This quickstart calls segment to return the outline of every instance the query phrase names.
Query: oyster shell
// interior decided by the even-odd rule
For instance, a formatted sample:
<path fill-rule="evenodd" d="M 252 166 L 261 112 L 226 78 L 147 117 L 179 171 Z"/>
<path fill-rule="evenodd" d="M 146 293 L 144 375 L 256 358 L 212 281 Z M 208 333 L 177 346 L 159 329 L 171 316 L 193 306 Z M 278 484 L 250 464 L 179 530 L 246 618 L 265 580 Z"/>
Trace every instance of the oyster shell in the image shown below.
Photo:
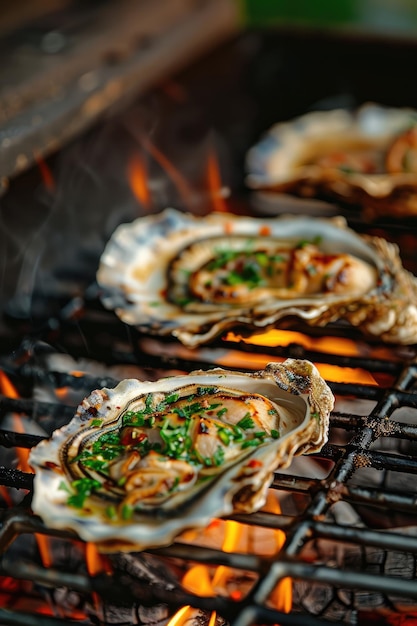
<path fill-rule="evenodd" d="M 233 325 L 246 325 L 253 329 L 275 326 L 286 316 L 297 316 L 312 325 L 324 325 L 335 320 L 345 320 L 369 334 L 388 342 L 411 344 L 417 341 L 417 280 L 402 267 L 397 246 L 377 237 L 360 236 L 347 227 L 344 218 L 318 219 L 299 216 L 259 219 L 216 212 L 201 218 L 167 208 L 163 213 L 138 219 L 132 223 L 119 226 L 106 246 L 97 274 L 97 280 L 102 289 L 102 302 L 108 308 L 113 309 L 124 322 L 146 333 L 175 336 L 187 346 L 194 347 L 208 342 Z"/>
<path fill-rule="evenodd" d="M 266 189 L 301 195 L 325 197 L 363 206 L 370 217 L 381 215 L 400 216 L 417 215 L 417 111 L 409 108 L 390 108 L 371 103 L 367 103 L 355 111 L 340 109 L 328 111 L 314 111 L 292 120 L 274 125 L 257 144 L 249 150 L 246 163 L 248 187 Z"/>
<path fill-rule="evenodd" d="M 313 364 L 308 361 L 289 359 L 282 364 L 270 363 L 264 370 L 251 373 L 232 372 L 218 368 L 150 382 L 126 379 L 112 389 L 95 390 L 82 402 L 70 423 L 36 446 L 30 453 L 30 463 L 35 471 L 33 509 L 50 527 L 75 530 L 83 540 L 96 542 L 102 550 L 130 550 L 168 544 L 185 529 L 205 526 L 214 517 L 224 516 L 238 511 L 251 512 L 262 507 L 275 468 L 288 466 L 294 454 L 317 452 L 326 441 L 329 415 L 334 403 L 333 395 Z"/>

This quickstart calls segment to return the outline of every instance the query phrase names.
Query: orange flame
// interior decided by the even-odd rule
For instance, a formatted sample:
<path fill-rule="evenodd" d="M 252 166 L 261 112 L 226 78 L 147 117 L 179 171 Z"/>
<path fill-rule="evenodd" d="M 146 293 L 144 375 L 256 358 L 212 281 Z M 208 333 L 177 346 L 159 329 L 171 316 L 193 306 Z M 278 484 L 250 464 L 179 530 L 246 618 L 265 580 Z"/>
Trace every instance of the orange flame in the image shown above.
<path fill-rule="evenodd" d="M 251 536 L 255 532 L 261 535 L 257 539 L 267 546 L 266 554 L 277 554 L 281 549 L 285 541 L 285 533 L 280 530 L 255 528 L 250 526 L 229 520 L 223 523 L 225 531 L 222 548 L 226 552 L 232 552 L 239 546 L 244 549 L 251 549 L 252 543 L 256 538 Z M 199 564 L 190 568 L 182 579 L 182 584 L 186 590 L 201 597 L 214 597 L 219 590 L 224 591 L 228 583 L 233 580 L 233 572 L 229 567 L 223 566 L 217 567 L 212 577 L 207 566 Z M 280 581 L 269 596 L 269 601 L 278 611 L 289 613 L 292 608 L 292 580 L 286 577 Z M 277 514 L 282 513 L 275 492 L 269 491 L 263 510 Z M 235 589 L 229 592 L 229 597 L 237 601 L 241 600 L 242 596 L 241 590 Z M 169 622 L 167 626 L 183 626 L 187 620 L 182 621 L 177 612 L 175 622 Z M 213 527 L 218 529 L 221 521 L 214 519 L 205 530 L 209 532 Z M 215 624 L 216 614 L 213 611 L 209 622 Z"/>
<path fill-rule="evenodd" d="M 56 184 L 51 170 L 48 165 L 39 153 L 35 153 L 35 160 L 37 164 L 42 177 L 42 179 L 46 189 L 51 192 L 55 190 Z"/>
<path fill-rule="evenodd" d="M 40 533 L 36 533 L 36 538 L 39 552 L 43 566 L 47 568 L 51 567 L 53 562 L 52 557 L 50 546 L 50 542 L 48 537 Z"/>
<path fill-rule="evenodd" d="M 286 577 L 279 582 L 274 589 L 269 598 L 270 601 L 277 610 L 288 614 L 292 608 L 292 582 L 291 578 Z M 278 500 L 271 491 L 268 494 L 264 510 L 272 513 L 281 514 L 281 509 Z M 285 533 L 280 530 L 275 530 L 274 533 L 276 553 L 280 551 L 285 541 Z"/>
<path fill-rule="evenodd" d="M 64 400 L 67 398 L 69 388 L 66 386 L 62 387 L 59 387 L 55 389 L 55 394 L 57 399 Z"/>
<path fill-rule="evenodd" d="M 228 520 L 225 525 L 225 535 L 222 547 L 223 551 L 230 553 L 235 550 L 239 542 L 241 535 L 241 531 L 240 524 L 237 522 Z M 230 568 L 223 566 L 219 566 L 216 570 L 213 580 L 213 587 L 224 587 L 228 578 L 230 575 Z"/>
<path fill-rule="evenodd" d="M 96 545 L 92 542 L 87 542 L 85 545 L 85 556 L 88 573 L 93 576 L 99 573 L 104 572 L 108 574 L 112 574 L 113 570 L 110 561 L 102 554 L 98 550 Z"/>
<path fill-rule="evenodd" d="M 0 391 L 9 398 L 17 399 L 19 395 L 16 389 L 4 372 L 0 370 Z M 16 452 L 18 457 L 18 468 L 26 472 L 33 473 L 33 471 L 30 467 L 28 462 L 29 450 L 22 448 L 17 448 Z M 23 434 L 25 431 L 21 417 L 17 414 L 13 414 L 13 419 L 15 431 Z"/>
<path fill-rule="evenodd" d="M 298 332 L 274 329 L 248 337 L 247 338 L 229 331 L 226 336 L 227 341 L 267 347 L 283 347 L 296 343 L 307 349 L 334 355 L 359 356 L 358 347 L 355 342 L 349 339 L 336 337 L 324 337 L 312 338 Z M 317 368 L 322 376 L 327 380 L 335 382 L 350 382 L 358 384 L 364 384 L 377 385 L 375 378 L 367 371 L 361 368 L 350 368 L 320 363 L 316 363 Z M 257 366 L 261 362 L 263 367 L 271 359 L 271 355 L 249 354 L 244 356 L 250 362 L 254 361 Z M 278 361 L 282 359 L 273 358 Z"/>
<path fill-rule="evenodd" d="M 151 199 L 148 184 L 148 180 L 145 162 L 144 161 L 143 156 L 137 153 L 132 156 L 128 165 L 128 177 L 131 189 L 135 197 L 145 209 L 149 209 L 151 204 Z"/>
<path fill-rule="evenodd" d="M 182 580 L 182 585 L 189 591 L 201 597 L 212 597 L 216 595 L 216 588 L 224 588 L 230 575 L 230 568 L 223 566 L 218 566 L 212 578 L 208 568 L 209 567 L 199 564 L 192 567 L 187 571 Z M 225 521 L 225 533 L 222 548 L 225 552 L 231 552 L 236 548 L 241 536 L 241 526 L 238 522 L 230 521 Z M 182 607 L 173 617 L 166 626 L 183 626 L 186 621 L 185 617 L 187 612 L 182 609 L 190 607 Z M 216 612 L 212 611 L 208 626 L 214 626 L 216 621 Z M 219 520 L 213 520 L 209 526 L 210 528 L 218 524 Z"/>
<path fill-rule="evenodd" d="M 50 567 L 52 564 L 52 559 L 49 538 L 43 534 L 35 533 L 35 535 L 41 559 L 44 567 Z M 3 371 L 0 369 L 0 391 L 8 397 L 13 398 L 18 398 L 19 396 L 17 390 Z M 29 473 L 34 473 L 28 462 L 29 454 L 29 450 L 18 447 L 16 451 L 18 459 L 18 468 Z M 25 429 L 21 418 L 18 414 L 14 414 L 13 419 L 16 432 L 24 433 Z"/>
<path fill-rule="evenodd" d="M 174 165 L 169 160 L 163 153 L 158 150 L 154 144 L 145 136 L 141 136 L 140 141 L 142 145 L 164 170 L 175 185 L 182 198 L 185 205 L 191 208 L 192 204 L 193 192 L 187 181 Z"/>
<path fill-rule="evenodd" d="M 110 574 L 112 573 L 112 568 L 110 563 L 104 556 L 100 554 L 95 544 L 91 542 L 87 542 L 85 545 L 85 559 L 88 573 L 92 576 L 94 576 L 102 572 Z M 98 614 L 101 604 L 100 597 L 97 592 L 92 592 L 92 599 Z"/>
<path fill-rule="evenodd" d="M 189 605 L 185 605 L 179 609 L 169 621 L 166 626 L 181 626 L 186 623 L 187 614 L 191 611 L 191 607 Z"/>
<path fill-rule="evenodd" d="M 213 209 L 217 212 L 227 212 L 228 210 L 224 197 L 225 190 L 222 183 L 218 161 L 213 151 L 210 151 L 208 156 L 207 165 L 207 178 L 208 186 L 213 203 Z"/>
<path fill-rule="evenodd" d="M 204 565 L 199 564 L 192 567 L 187 571 L 182 580 L 182 585 L 189 591 L 203 597 L 211 597 L 215 595 L 212 582 L 208 568 Z"/>

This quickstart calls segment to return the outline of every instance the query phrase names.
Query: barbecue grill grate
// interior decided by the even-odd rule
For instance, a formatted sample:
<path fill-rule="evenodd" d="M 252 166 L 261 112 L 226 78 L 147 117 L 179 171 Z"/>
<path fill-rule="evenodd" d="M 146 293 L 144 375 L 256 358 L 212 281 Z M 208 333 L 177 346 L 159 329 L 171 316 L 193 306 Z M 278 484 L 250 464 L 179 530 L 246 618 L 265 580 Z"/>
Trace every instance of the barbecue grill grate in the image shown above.
<path fill-rule="evenodd" d="M 29 511 L 33 476 L 10 465 L 0 468 L 0 485 L 29 491 L 20 503 L 2 508 L 0 533 L 1 575 L 16 580 L 29 580 L 42 589 L 69 588 L 84 598 L 95 594 L 112 605 L 153 606 L 168 605 L 172 611 L 184 604 L 204 611 L 215 611 L 234 626 L 257 624 L 306 624 L 327 624 L 335 620 L 345 623 L 368 623 L 370 609 L 397 615 L 417 606 L 416 566 L 417 538 L 411 531 L 415 520 L 416 495 L 414 477 L 417 473 L 415 453 L 417 437 L 417 363 L 415 349 L 393 347 L 388 358 L 374 358 L 372 354 L 379 346 L 367 345 L 370 357 L 328 354 L 293 343 L 286 347 L 262 347 L 220 338 L 207 350 L 194 351 L 189 360 L 172 341 L 161 342 L 161 354 L 146 354 L 143 349 L 149 339 L 124 326 L 109 312 L 102 309 L 92 288 L 83 300 L 74 301 L 63 312 L 61 320 L 50 320 L 37 337 L 22 341 L 21 349 L 3 361 L 3 368 L 23 397 L 0 396 L 0 413 L 2 420 L 9 414 L 25 415 L 49 434 L 72 417 L 75 405 L 94 388 L 117 385 L 118 363 L 139 368 L 142 375 L 157 377 L 176 371 L 184 372 L 201 367 L 210 368 L 226 353 L 245 359 L 249 353 L 270 360 L 294 357 L 335 365 L 348 373 L 351 369 L 372 373 L 379 384 L 328 381 L 337 401 L 331 420 L 330 438 L 321 453 L 312 457 L 316 468 L 321 467 L 320 477 L 309 469 L 297 473 L 297 467 L 276 474 L 272 487 L 283 496 L 283 512 L 279 514 L 263 511 L 249 515 L 236 515 L 233 520 L 255 527 L 282 530 L 286 536 L 285 544 L 276 557 L 228 552 L 215 548 L 180 543 L 145 554 L 177 563 L 201 563 L 210 567 L 222 565 L 253 574 L 257 580 L 244 599 L 238 601 L 223 597 L 197 597 L 181 588 L 169 589 L 163 584 L 145 584 L 122 570 L 111 577 L 104 573 L 93 576 L 84 571 L 71 572 L 64 566 L 44 567 L 39 561 L 23 558 L 15 559 L 13 547 L 25 535 L 47 535 L 62 543 L 73 544 L 73 534 L 48 529 Z M 53 331 L 56 344 L 77 359 L 86 359 L 85 346 L 79 339 L 87 335 L 89 350 L 103 362 L 103 370 L 111 374 L 77 373 L 51 368 L 47 359 L 54 351 L 46 341 Z M 294 580 L 294 609 L 289 615 L 269 607 L 268 598 L 280 580 L 287 577 Z M 73 623 L 59 615 L 47 621 L 43 615 L 3 609 L 0 613 L 0 623 L 35 625 Z M 43 436 L 2 429 L 0 433 L 0 444 L 3 449 L 30 448 Z M 34 389 L 39 384 L 52 389 L 55 400 L 47 401 L 34 398 Z M 311 337 L 332 334 L 335 342 L 344 329 L 311 330 Z M 57 391 L 64 387 L 70 389 L 72 402 L 59 402 Z M 288 496 L 292 503 L 287 512 L 285 503 Z"/>

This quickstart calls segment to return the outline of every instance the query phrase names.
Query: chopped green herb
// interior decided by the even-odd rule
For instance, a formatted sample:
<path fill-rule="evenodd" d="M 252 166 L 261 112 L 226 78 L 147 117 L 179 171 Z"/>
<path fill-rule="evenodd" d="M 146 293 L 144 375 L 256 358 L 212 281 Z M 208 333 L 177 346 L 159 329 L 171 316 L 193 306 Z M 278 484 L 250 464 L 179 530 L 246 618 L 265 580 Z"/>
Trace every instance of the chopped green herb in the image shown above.
<path fill-rule="evenodd" d="M 224 460 L 224 449 L 220 446 L 219 445 L 216 451 L 213 456 L 213 462 L 215 466 L 219 466 L 223 464 Z"/>
<path fill-rule="evenodd" d="M 97 471 L 104 471 L 104 472 L 108 469 L 109 461 L 102 458 L 98 458 L 90 457 L 91 458 L 87 458 L 81 459 L 83 465 Z"/>
<path fill-rule="evenodd" d="M 255 422 L 254 421 L 251 417 L 249 412 L 245 414 L 245 415 L 242 419 L 237 422 L 237 426 L 238 426 L 244 430 L 250 429 L 254 427 L 255 426 Z"/>
<path fill-rule="evenodd" d="M 174 303 L 180 307 L 184 307 L 193 302 L 193 299 L 189 297 L 180 297 L 173 299 Z"/>
<path fill-rule="evenodd" d="M 106 508 L 106 515 L 109 519 L 113 520 L 117 519 L 117 510 L 115 506 L 113 505 L 111 505 Z"/>
<path fill-rule="evenodd" d="M 269 263 L 270 260 L 268 256 L 265 252 L 258 252 L 254 255 L 257 262 L 261 267 L 266 267 Z"/>
<path fill-rule="evenodd" d="M 96 419 L 92 419 L 90 423 L 90 426 L 95 427 L 100 427 L 103 423 L 103 421 L 104 420 L 95 418 Z"/>
<path fill-rule="evenodd" d="M 233 436 L 234 441 L 238 442 L 243 441 L 244 437 L 243 429 L 236 425 L 232 425 L 231 427 L 233 430 L 234 435 Z"/>
<path fill-rule="evenodd" d="M 127 521 L 131 519 L 133 515 L 134 508 L 131 506 L 127 504 L 124 504 L 122 507 L 121 516 L 123 520 Z"/>
<path fill-rule="evenodd" d="M 222 443 L 227 446 L 230 442 L 232 438 L 231 435 L 231 431 L 225 428 L 218 428 L 218 436 Z"/>
<path fill-rule="evenodd" d="M 165 400 L 166 403 L 171 403 L 176 402 L 179 398 L 180 397 L 178 392 L 174 392 L 166 397 Z"/>
<path fill-rule="evenodd" d="M 77 479 L 71 482 L 71 486 L 75 492 L 75 493 L 68 498 L 68 504 L 77 508 L 82 508 L 84 504 L 85 500 L 92 492 L 100 487 L 100 482 L 94 479 L 86 477 L 79 479 Z"/>
<path fill-rule="evenodd" d="M 272 428 L 271 433 L 272 438 L 276 439 L 280 438 L 280 434 L 278 430 L 274 429 L 273 430 Z"/>
<path fill-rule="evenodd" d="M 251 439 L 248 439 L 241 443 L 241 449 L 245 449 L 251 447 L 255 447 L 259 446 L 262 442 L 263 441 L 259 438 L 255 438 Z"/>
<path fill-rule="evenodd" d="M 177 426 L 173 425 L 168 418 L 164 420 L 161 430 L 160 428 L 160 435 L 165 444 L 164 451 L 166 455 L 176 459 L 183 458 L 188 459 L 192 444 L 192 440 L 188 433 L 192 421 L 186 418 L 184 424 Z"/>
<path fill-rule="evenodd" d="M 217 391 L 216 387 L 210 386 L 202 387 L 204 386 L 201 386 L 197 387 L 197 394 L 201 396 L 202 395 L 204 395 L 214 393 Z"/>
<path fill-rule="evenodd" d="M 223 417 L 224 414 L 227 413 L 228 409 L 225 407 L 223 407 L 223 408 L 218 411 L 217 410 L 216 416 L 220 418 Z"/>
<path fill-rule="evenodd" d="M 317 236 L 310 240 L 301 240 L 295 245 L 295 249 L 299 249 L 311 244 L 315 245 L 319 245 L 320 244 L 322 240 L 322 236 L 318 235 Z"/>
<path fill-rule="evenodd" d="M 145 416 L 144 412 L 140 411 L 135 412 L 131 411 L 127 411 L 123 416 L 123 421 L 122 419 L 123 426 L 131 425 L 138 426 L 143 426 L 145 423 Z"/>
<path fill-rule="evenodd" d="M 209 405 L 206 410 L 208 411 L 212 411 L 222 405 L 220 404 L 222 403 L 213 403 Z"/>
<path fill-rule="evenodd" d="M 61 481 L 58 488 L 60 490 L 68 492 L 66 493 L 71 493 L 71 491 L 68 486 L 64 481 Z"/>
<path fill-rule="evenodd" d="M 172 492 L 174 491 L 180 482 L 180 478 L 177 476 L 176 476 L 171 487 L 170 487 L 169 491 Z"/>

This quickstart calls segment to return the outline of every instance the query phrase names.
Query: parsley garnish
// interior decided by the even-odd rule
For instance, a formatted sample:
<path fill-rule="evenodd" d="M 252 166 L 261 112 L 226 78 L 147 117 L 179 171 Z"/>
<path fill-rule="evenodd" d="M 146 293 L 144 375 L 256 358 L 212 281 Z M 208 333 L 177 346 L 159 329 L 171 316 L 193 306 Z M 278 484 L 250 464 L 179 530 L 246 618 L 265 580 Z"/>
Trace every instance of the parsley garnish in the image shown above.
<path fill-rule="evenodd" d="M 253 428 L 255 424 L 254 420 L 250 417 L 250 413 L 248 411 L 242 419 L 237 422 L 237 426 L 245 430 Z"/>
<path fill-rule="evenodd" d="M 68 504 L 77 508 L 82 508 L 84 504 L 85 500 L 93 491 L 98 489 L 101 486 L 99 481 L 87 477 L 83 477 L 85 478 L 78 479 L 71 482 L 71 486 L 75 493 L 68 498 Z"/>
<path fill-rule="evenodd" d="M 224 449 L 220 446 L 219 446 L 214 454 L 212 459 L 215 466 L 219 466 L 223 464 L 224 460 Z"/>

